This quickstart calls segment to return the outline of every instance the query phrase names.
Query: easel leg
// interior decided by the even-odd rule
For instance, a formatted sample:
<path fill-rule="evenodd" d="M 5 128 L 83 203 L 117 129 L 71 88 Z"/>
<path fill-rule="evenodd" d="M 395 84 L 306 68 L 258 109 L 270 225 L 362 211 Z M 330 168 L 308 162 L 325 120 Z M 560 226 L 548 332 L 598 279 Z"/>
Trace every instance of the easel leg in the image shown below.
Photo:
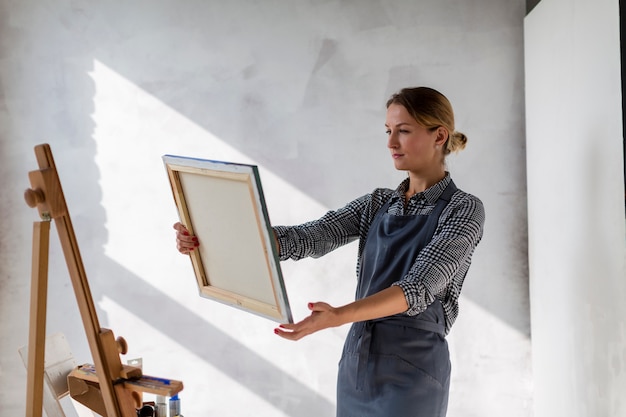
<path fill-rule="evenodd" d="M 50 221 L 43 221 L 33 223 L 33 248 L 30 305 L 30 318 L 28 352 L 27 385 L 26 410 L 26 417 L 41 417 L 43 404 L 43 384 L 45 352 L 47 295 L 49 239 Z"/>

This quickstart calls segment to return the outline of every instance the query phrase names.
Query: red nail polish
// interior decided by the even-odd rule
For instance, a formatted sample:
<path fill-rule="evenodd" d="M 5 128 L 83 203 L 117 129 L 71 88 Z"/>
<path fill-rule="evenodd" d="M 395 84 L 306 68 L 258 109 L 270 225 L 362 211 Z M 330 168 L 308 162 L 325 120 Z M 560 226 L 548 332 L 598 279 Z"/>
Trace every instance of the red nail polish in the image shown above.
<path fill-rule="evenodd" d="M 309 303 L 308 304 L 308 308 L 311 309 L 313 308 L 313 303 L 311 302 Z"/>
<path fill-rule="evenodd" d="M 274 329 L 274 333 L 277 334 L 279 334 L 279 330 L 278 329 Z"/>

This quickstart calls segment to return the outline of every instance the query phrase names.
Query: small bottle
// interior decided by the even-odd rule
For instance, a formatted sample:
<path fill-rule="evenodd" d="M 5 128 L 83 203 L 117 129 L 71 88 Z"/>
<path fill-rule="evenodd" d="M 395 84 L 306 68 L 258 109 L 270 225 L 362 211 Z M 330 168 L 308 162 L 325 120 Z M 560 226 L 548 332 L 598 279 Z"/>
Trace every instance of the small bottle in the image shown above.
<path fill-rule="evenodd" d="M 167 412 L 167 406 L 166 397 L 161 395 L 157 395 L 156 398 L 156 409 L 157 413 L 156 416 L 159 417 L 168 417 Z"/>
<path fill-rule="evenodd" d="M 177 417 L 181 416 L 180 411 L 181 410 L 180 403 L 180 399 L 179 399 L 177 394 L 176 394 L 169 399 L 169 417 Z"/>

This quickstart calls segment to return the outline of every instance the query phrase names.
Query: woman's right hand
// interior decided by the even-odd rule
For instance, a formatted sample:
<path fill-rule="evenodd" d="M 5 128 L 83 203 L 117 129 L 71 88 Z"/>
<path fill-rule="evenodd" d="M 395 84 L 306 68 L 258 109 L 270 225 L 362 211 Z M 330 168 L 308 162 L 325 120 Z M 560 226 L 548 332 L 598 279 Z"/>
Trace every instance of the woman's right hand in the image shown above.
<path fill-rule="evenodd" d="M 184 254 L 188 254 L 192 251 L 199 246 L 199 242 L 196 236 L 191 235 L 186 227 L 182 223 L 178 222 L 173 225 L 173 227 L 176 231 L 176 238 L 177 248 L 180 253 Z"/>

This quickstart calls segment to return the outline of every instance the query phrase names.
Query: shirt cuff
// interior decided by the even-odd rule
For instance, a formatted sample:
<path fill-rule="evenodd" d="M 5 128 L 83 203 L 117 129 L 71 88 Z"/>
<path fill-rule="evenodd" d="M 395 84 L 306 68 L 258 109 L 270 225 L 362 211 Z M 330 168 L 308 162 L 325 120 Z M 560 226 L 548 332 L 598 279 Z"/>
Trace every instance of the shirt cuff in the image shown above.
<path fill-rule="evenodd" d="M 279 251 L 278 255 L 280 260 L 283 261 L 289 259 L 290 252 L 289 239 L 287 238 L 288 230 L 287 226 L 273 226 L 274 233 L 278 242 L 279 247 Z"/>
<path fill-rule="evenodd" d="M 408 308 L 403 314 L 410 316 L 414 316 L 423 312 L 434 299 L 428 302 L 427 298 L 429 298 L 428 293 L 423 285 L 424 284 L 403 280 L 394 283 L 391 285 L 400 287 L 403 291 L 408 307 Z"/>

